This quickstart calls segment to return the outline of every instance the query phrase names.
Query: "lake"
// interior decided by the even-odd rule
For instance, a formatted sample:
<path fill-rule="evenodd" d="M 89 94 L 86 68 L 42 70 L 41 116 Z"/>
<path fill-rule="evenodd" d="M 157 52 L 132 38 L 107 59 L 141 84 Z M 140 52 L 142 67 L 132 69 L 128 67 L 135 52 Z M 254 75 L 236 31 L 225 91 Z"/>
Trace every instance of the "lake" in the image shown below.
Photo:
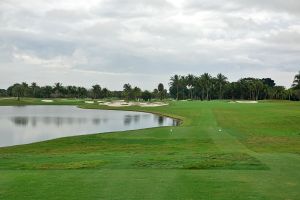
<path fill-rule="evenodd" d="M 133 130 L 156 127 L 169 126 L 175 126 L 179 124 L 178 120 L 148 113 L 138 112 L 89 109 L 81 109 L 74 106 L 0 106 L 0 147 L 25 144 L 59 138 L 69 136 L 82 135 L 98 133 L 103 133 L 120 131 Z"/>

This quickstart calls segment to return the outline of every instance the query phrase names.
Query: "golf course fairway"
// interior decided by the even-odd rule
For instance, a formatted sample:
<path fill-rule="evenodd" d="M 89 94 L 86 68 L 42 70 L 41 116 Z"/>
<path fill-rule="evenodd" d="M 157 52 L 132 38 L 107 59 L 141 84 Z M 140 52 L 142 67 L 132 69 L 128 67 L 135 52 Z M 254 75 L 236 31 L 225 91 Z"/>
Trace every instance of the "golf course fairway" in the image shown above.
<path fill-rule="evenodd" d="M 153 199 L 163 199 L 174 200 L 178 199 L 211 200 L 263 200 L 295 200 L 300 199 L 300 103 L 284 101 L 262 101 L 256 104 L 247 104 L 229 103 L 225 101 L 212 101 L 208 102 L 194 101 L 173 101 L 169 106 L 157 107 L 124 107 L 119 109 L 157 113 L 183 120 L 181 126 L 175 127 L 163 127 L 132 131 L 69 137 L 31 144 L 18 146 L 0 148 L 0 199 L 6 200 L 61 199 L 123 199 L 136 200 Z M 2 99 L 0 105 L 55 105 L 77 105 L 82 108 L 99 109 L 108 109 L 108 107 L 91 104 L 87 105 L 82 101 L 71 101 L 56 100 L 51 103 L 44 103 L 37 99 L 24 99 L 20 101 L 9 99 Z"/>

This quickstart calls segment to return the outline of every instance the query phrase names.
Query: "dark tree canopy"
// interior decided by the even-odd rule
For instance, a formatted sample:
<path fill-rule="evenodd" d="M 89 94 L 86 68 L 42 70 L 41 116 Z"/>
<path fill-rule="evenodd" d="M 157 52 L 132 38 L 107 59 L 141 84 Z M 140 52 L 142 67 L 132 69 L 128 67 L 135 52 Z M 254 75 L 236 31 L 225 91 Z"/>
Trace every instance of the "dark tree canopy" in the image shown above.
<path fill-rule="evenodd" d="M 151 92 L 147 90 L 144 91 L 140 88 L 132 85 L 128 83 L 123 85 L 123 91 L 111 91 L 107 88 L 103 88 L 98 84 L 93 85 L 91 88 L 79 87 L 70 85 L 65 87 L 62 83 L 58 82 L 53 85 L 40 86 L 36 83 L 27 84 L 26 82 L 16 83 L 6 89 L 0 89 L 0 97 L 15 97 L 19 100 L 23 97 L 46 98 L 91 98 L 95 99 L 106 98 L 116 98 L 130 100 L 138 100 L 142 99 L 147 101 L 153 98 L 162 100 L 166 98 L 171 98 L 179 100 L 185 99 L 198 100 L 231 99 L 259 100 L 266 99 L 275 99 L 300 100 L 300 72 L 294 77 L 292 88 L 286 89 L 285 87 L 276 85 L 274 80 L 270 78 L 264 78 L 260 79 L 249 77 L 241 79 L 235 82 L 229 82 L 226 76 L 222 74 L 219 74 L 215 77 L 207 73 L 197 76 L 189 73 L 187 76 L 179 75 L 175 75 L 170 78 L 169 88 L 169 92 L 162 83 L 159 83 L 155 89 Z"/>

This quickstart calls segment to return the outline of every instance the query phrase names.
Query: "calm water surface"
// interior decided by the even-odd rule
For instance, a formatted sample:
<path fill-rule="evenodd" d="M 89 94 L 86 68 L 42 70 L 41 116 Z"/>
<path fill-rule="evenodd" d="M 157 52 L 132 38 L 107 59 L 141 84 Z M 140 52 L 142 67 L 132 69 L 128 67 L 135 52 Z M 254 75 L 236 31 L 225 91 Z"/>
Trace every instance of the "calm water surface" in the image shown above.
<path fill-rule="evenodd" d="M 178 125 L 178 121 L 170 118 L 147 113 L 124 111 L 94 110 L 82 109 L 72 106 L 0 106 L 0 147 L 24 144 L 69 136 L 119 131 L 132 130 L 155 127 L 166 126 L 174 126 Z"/>

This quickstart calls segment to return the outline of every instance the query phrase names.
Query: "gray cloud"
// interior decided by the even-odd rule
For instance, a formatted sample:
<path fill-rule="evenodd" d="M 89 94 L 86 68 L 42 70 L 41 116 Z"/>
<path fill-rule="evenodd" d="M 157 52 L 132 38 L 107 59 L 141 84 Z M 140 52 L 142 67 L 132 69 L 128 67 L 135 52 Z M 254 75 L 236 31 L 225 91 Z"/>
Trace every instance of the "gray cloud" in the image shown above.
<path fill-rule="evenodd" d="M 16 81 L 39 81 L 43 84 L 60 81 L 67 84 L 80 84 L 89 86 L 97 82 L 113 89 L 120 89 L 125 82 L 131 82 L 149 89 L 155 86 L 159 82 L 167 83 L 170 76 L 175 73 L 198 73 L 209 72 L 213 74 L 220 72 L 227 74 L 232 81 L 244 76 L 274 76 L 279 84 L 289 86 L 293 75 L 299 70 L 300 56 L 300 3 L 295 0 L 280 1 L 236 0 L 223 1 L 193 0 L 184 1 L 176 0 L 92 0 L 87 2 L 82 0 L 51 1 L 37 0 L 20 1 L 16 0 L 1 0 L 0 5 L 0 87 L 5 87 Z"/>
<path fill-rule="evenodd" d="M 228 0 L 225 2 L 221 0 L 207 1 L 209 0 L 188 0 L 190 1 L 185 1 L 185 6 L 188 8 L 192 9 L 192 8 L 196 9 L 211 10 L 220 10 L 235 11 L 244 10 L 242 11 L 248 10 L 265 11 L 284 12 L 296 14 L 299 14 L 300 6 L 300 2 L 297 0 L 284 0 L 286 1 L 278 0 L 263 0 L 265 1 L 257 0 Z"/>

